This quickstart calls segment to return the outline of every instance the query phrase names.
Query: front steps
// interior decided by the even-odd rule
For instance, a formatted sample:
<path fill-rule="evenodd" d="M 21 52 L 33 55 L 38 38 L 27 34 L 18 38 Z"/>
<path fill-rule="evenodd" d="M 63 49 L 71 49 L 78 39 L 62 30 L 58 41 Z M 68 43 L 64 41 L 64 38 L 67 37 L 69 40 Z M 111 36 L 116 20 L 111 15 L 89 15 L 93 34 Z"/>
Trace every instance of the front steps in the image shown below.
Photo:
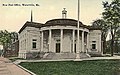
<path fill-rule="evenodd" d="M 42 52 L 38 52 L 40 53 L 35 52 L 37 53 L 33 52 L 35 53 L 27 53 L 27 59 L 35 59 L 40 60 L 38 59 L 47 60 L 53 60 L 66 59 L 81 59 L 88 58 L 91 56 L 89 54 L 85 53 L 71 53 L 67 52 L 61 53 L 47 52 L 48 53 Z"/>
<path fill-rule="evenodd" d="M 46 59 L 50 60 L 54 60 L 65 59 L 78 59 L 89 58 L 90 57 L 89 54 L 83 53 L 47 53 L 43 56 L 43 60 L 44 59 L 48 60 Z"/>

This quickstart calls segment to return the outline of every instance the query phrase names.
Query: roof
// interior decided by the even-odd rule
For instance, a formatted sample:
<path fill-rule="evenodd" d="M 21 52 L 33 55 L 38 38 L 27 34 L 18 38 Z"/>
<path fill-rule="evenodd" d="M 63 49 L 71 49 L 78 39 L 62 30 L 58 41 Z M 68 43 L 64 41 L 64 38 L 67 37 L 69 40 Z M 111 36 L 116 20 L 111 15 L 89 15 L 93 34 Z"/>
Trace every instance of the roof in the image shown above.
<path fill-rule="evenodd" d="M 19 31 L 18 33 L 21 33 L 28 25 L 28 27 L 32 27 L 39 28 L 49 26 L 59 26 L 57 25 L 62 26 L 76 26 L 77 28 L 77 25 L 78 21 L 73 19 L 54 19 L 47 21 L 45 24 L 33 22 L 29 22 L 27 21 Z M 87 29 L 94 30 L 101 30 L 101 28 L 90 26 L 85 25 L 81 22 L 79 20 L 80 27 L 89 28 Z"/>
<path fill-rule="evenodd" d="M 86 27 L 90 30 L 101 30 L 101 28 L 100 27 L 88 26 Z"/>
<path fill-rule="evenodd" d="M 44 26 L 54 26 L 58 25 L 63 26 L 77 26 L 77 20 L 71 19 L 53 19 L 48 21 L 47 21 Z M 80 26 L 83 26 L 82 22 L 79 22 Z"/>
<path fill-rule="evenodd" d="M 18 33 L 20 33 L 27 27 L 33 27 L 38 28 L 42 27 L 43 24 L 42 23 L 30 22 L 27 21 L 19 31 Z"/>

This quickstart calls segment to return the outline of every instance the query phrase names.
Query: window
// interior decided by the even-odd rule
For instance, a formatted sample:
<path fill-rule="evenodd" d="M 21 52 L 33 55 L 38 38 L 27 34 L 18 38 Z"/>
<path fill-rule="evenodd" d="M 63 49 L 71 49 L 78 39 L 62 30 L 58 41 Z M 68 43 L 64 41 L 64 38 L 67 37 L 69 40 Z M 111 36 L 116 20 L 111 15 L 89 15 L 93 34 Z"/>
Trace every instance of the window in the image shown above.
<path fill-rule="evenodd" d="M 38 48 L 35 46 L 37 45 L 36 41 L 37 43 L 37 39 L 32 39 L 32 48 L 34 49 Z"/>
<path fill-rule="evenodd" d="M 36 48 L 36 42 L 33 42 L 32 44 L 32 48 Z"/>
<path fill-rule="evenodd" d="M 96 49 L 96 44 L 92 44 L 92 49 Z"/>

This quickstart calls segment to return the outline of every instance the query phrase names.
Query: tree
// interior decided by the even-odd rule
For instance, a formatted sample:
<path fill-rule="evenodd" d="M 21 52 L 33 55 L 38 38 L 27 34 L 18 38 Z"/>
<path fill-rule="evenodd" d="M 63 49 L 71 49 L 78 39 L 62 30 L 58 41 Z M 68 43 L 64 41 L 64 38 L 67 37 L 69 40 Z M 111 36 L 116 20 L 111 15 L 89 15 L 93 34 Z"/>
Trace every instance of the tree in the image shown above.
<path fill-rule="evenodd" d="M 117 53 L 120 52 L 119 48 L 120 50 L 120 29 L 118 28 L 116 33 L 115 40 L 115 50 Z"/>
<path fill-rule="evenodd" d="M 11 42 L 16 42 L 14 41 L 18 40 L 18 33 L 16 32 L 11 32 L 10 34 Z"/>
<path fill-rule="evenodd" d="M 115 37 L 117 30 L 118 26 L 119 28 L 120 20 L 120 0 L 114 0 L 110 3 L 106 2 L 108 1 L 104 2 L 103 3 L 104 12 L 102 13 L 103 17 L 103 18 L 106 22 L 109 27 L 112 39 L 111 40 L 111 56 L 113 56 L 114 47 L 116 47 L 114 45 Z"/>
<path fill-rule="evenodd" d="M 11 47 L 10 47 L 12 51 L 13 49 L 13 43 L 17 42 L 15 41 L 18 40 L 18 33 L 16 32 L 11 32 L 10 34 L 11 42 L 10 40 Z"/>
<path fill-rule="evenodd" d="M 11 39 L 10 37 L 10 33 L 6 30 L 2 31 L 1 29 L 0 34 L 0 42 L 2 46 L 3 44 L 3 53 L 4 51 L 3 56 L 6 51 L 9 45 L 8 45 Z"/>
<path fill-rule="evenodd" d="M 12 51 L 12 43 L 16 41 L 15 40 L 19 39 L 18 38 L 18 33 L 14 32 L 9 32 L 6 30 L 3 31 L 2 29 L 0 32 L 0 44 L 3 45 L 3 53 L 4 51 L 3 56 L 4 56 L 6 52 L 6 50 L 7 50 L 11 49 Z"/>
<path fill-rule="evenodd" d="M 101 38 L 103 42 L 103 52 L 105 55 L 106 51 L 106 40 L 108 32 L 108 27 L 106 23 L 103 19 L 98 19 L 96 20 L 92 23 L 92 24 L 93 27 L 97 27 L 101 28 L 102 36 L 101 34 L 102 37 Z"/>

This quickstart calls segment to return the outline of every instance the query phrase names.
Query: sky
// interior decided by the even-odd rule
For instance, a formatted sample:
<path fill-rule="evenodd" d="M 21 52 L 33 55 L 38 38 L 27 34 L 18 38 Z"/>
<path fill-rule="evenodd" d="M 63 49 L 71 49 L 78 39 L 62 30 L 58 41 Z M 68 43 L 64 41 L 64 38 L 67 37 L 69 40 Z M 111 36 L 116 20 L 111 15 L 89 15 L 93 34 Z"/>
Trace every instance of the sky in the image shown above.
<path fill-rule="evenodd" d="M 23 25 L 24 25 L 26 21 L 30 21 L 31 15 L 31 9 L 33 12 L 33 20 L 34 22 L 43 23 L 43 24 L 49 20 L 58 18 L 62 18 L 62 12 L 63 8 L 66 8 L 67 12 L 67 18 L 74 19 L 78 20 L 77 19 L 77 1 L 79 0 L 0 0 L 0 30 L 7 30 L 11 32 L 15 31 L 18 32 Z M 97 19 L 101 18 L 103 10 L 103 8 L 102 1 L 106 1 L 110 2 L 112 0 L 80 0 L 80 20 L 83 24 L 87 25 L 91 25 L 92 22 Z M 23 4 L 25 5 L 29 5 L 27 6 L 23 6 Z M 16 4 L 18 5 L 20 6 L 16 6 Z M 32 6 L 33 5 L 35 6 Z"/>

